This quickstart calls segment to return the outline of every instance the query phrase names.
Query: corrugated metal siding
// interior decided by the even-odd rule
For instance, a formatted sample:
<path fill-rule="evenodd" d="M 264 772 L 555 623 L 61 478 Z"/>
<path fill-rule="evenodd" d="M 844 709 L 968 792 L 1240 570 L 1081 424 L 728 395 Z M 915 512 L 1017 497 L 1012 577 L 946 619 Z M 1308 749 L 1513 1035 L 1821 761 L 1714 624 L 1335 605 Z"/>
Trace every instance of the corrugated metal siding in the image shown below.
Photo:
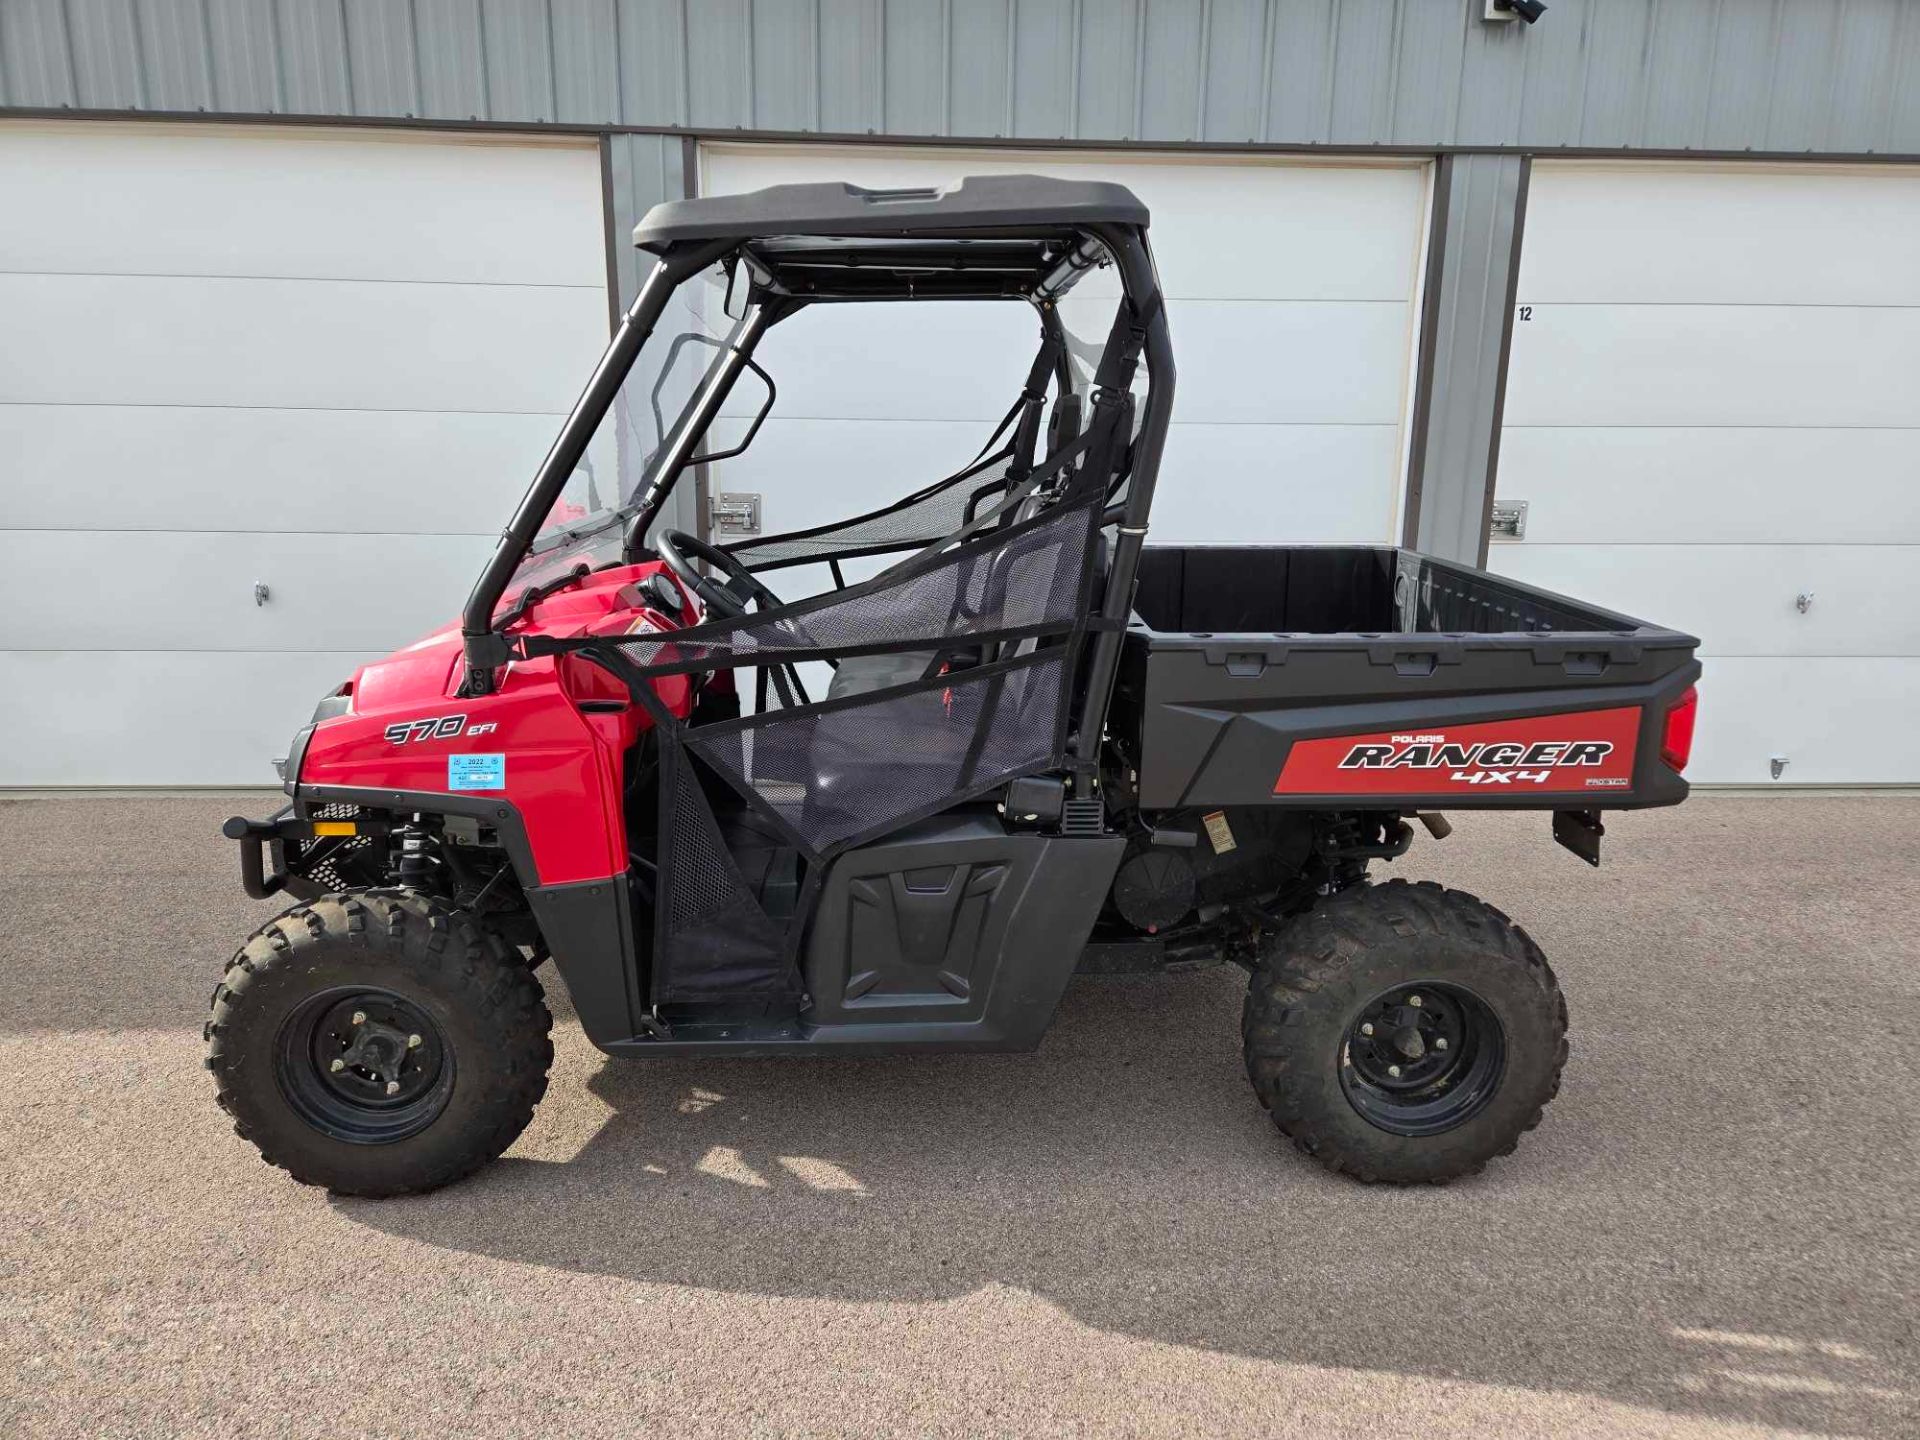
<path fill-rule="evenodd" d="M 630 306 L 638 291 L 641 264 L 653 263 L 628 242 L 633 225 L 655 204 L 687 195 L 683 140 L 676 136 L 640 135 L 616 135 L 609 138 L 610 156 L 611 224 L 616 230 L 613 249 L 617 268 L 617 291 L 622 309 Z"/>
<path fill-rule="evenodd" d="M 1479 0 L 5 0 L 0 5 L 0 106 L 438 119 L 1045 140 L 1553 148 L 1576 147 L 1920 154 L 1920 2 L 1898 0 L 1558 0 L 1538 26 L 1484 23 Z"/>
<path fill-rule="evenodd" d="M 1422 496 L 1414 545 L 1433 554 L 1478 564 L 1484 544 L 1485 506 L 1492 449 L 1498 442 L 1495 416 L 1500 394 L 1500 353 L 1512 272 L 1514 229 L 1520 214 L 1518 200 L 1525 159 L 1507 155 L 1461 155 L 1448 162 L 1445 223 L 1440 237 L 1439 286 L 1422 468 Z"/>

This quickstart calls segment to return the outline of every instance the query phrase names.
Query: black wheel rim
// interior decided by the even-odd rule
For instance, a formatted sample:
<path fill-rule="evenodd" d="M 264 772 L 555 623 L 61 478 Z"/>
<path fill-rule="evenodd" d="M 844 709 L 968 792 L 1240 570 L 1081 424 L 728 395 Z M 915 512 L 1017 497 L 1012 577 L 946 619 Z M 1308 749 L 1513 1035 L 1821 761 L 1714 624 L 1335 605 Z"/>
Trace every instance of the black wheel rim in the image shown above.
<path fill-rule="evenodd" d="M 282 1028 L 277 1045 L 276 1072 L 285 1099 L 309 1126 L 335 1139 L 360 1144 L 388 1144 L 420 1133 L 436 1120 L 452 1095 L 454 1058 L 438 1025 L 421 1006 L 384 989 L 358 987 L 329 990 L 306 999 Z"/>
<path fill-rule="evenodd" d="M 1342 1088 L 1355 1110 L 1377 1128 L 1403 1136 L 1429 1136 L 1456 1128 L 1481 1111 L 1496 1094 L 1504 1070 L 1505 1038 L 1497 1016 L 1483 1000 L 1463 986 L 1420 981 L 1381 992 L 1360 1009 L 1347 1030 L 1338 1059 Z"/>

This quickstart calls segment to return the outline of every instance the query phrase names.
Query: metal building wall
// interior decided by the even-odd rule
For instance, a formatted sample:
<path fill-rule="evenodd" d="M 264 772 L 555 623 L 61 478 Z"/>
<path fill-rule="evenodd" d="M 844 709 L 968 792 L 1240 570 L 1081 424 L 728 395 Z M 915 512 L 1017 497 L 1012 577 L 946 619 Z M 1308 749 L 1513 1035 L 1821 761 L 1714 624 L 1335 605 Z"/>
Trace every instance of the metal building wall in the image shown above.
<path fill-rule="evenodd" d="M 0 107 L 314 115 L 968 138 L 1338 146 L 1693 149 L 1794 153 L 1920 154 L 1920 5 L 1900 0 L 1557 0 L 1539 26 L 1484 23 L 1479 0 L 7 0 L 0 8 Z"/>
<path fill-rule="evenodd" d="M 1431 553 L 1479 562 L 1485 553 L 1488 499 L 1499 430 L 1505 354 L 1510 339 L 1512 286 L 1516 273 L 1528 161 L 1524 156 L 1482 153 L 1445 156 L 1437 179 L 1436 234 L 1429 248 L 1434 262 L 1427 281 L 1431 300 L 1424 324 L 1422 368 L 1427 384 L 1422 415 L 1416 416 L 1415 456 L 1406 542 Z"/>

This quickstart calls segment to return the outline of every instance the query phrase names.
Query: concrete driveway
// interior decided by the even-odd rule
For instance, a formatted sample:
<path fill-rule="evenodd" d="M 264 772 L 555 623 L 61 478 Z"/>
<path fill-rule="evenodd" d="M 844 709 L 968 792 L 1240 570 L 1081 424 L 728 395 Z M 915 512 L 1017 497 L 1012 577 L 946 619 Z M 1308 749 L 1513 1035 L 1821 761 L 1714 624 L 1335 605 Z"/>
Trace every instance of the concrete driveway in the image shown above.
<path fill-rule="evenodd" d="M 1920 1435 L 1920 798 L 1868 794 L 1852 798 L 1724 797 L 1609 822 L 1606 868 L 1594 873 L 1550 843 L 1545 816 L 1469 816 L 1395 868 L 1479 892 L 1526 924 L 1555 963 L 1572 1005 L 1574 1049 L 1563 1094 L 1516 1155 L 1447 1190 L 1371 1190 L 1328 1176 L 1281 1144 L 1246 1087 L 1236 1050 L 1240 972 L 1080 980 L 1037 1055 L 919 1060 L 616 1063 L 589 1048 L 559 996 L 558 1058 L 547 1102 L 510 1156 L 468 1183 L 418 1201 L 332 1201 L 263 1166 L 216 1113 L 200 1062 L 199 1023 L 223 958 L 272 909 L 242 898 L 218 821 L 258 797 L 19 800 L 0 803 L 0 1432 L 8 1435 L 1051 1434 L 1390 1436 Z"/>

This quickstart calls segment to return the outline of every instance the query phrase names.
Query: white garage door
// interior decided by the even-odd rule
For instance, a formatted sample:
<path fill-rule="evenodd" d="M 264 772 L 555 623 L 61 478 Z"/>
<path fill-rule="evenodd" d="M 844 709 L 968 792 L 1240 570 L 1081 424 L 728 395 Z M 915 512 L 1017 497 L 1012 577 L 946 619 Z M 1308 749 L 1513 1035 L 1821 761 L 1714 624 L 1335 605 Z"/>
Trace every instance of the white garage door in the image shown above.
<path fill-rule="evenodd" d="M 608 322 L 599 166 L 594 148 L 340 131 L 0 124 L 0 530 L 0 785 L 259 783 L 320 695 L 360 664 L 453 617 L 606 339 Z"/>
<path fill-rule="evenodd" d="M 1920 710 L 1920 171 L 1769 166 L 1621 166 L 1563 163 L 1533 169 L 1497 486 L 1500 504 L 1528 503 L 1525 540 L 1493 545 L 1492 568 L 1699 634 L 1706 663 L 1693 779 L 1769 784 L 1774 756 L 1786 760 L 1780 783 L 1920 782 L 1920 757 L 1902 741 L 1908 719 Z"/>
<path fill-rule="evenodd" d="M 1177 400 L 1151 525 L 1154 542 L 1391 542 L 1397 537 L 1429 172 L 1423 164 L 1200 163 L 1184 158 L 879 149 L 714 146 L 703 151 L 703 191 L 723 194 L 789 182 L 843 180 L 873 188 L 943 184 L 970 174 L 1033 172 L 1066 178 L 1116 180 L 1131 187 L 1153 211 L 1152 240 L 1168 303 L 1179 369 Z M 861 512 L 959 468 L 976 452 L 1019 389 L 1038 340 L 1038 325 L 1024 305 L 821 307 L 772 332 L 759 353 L 781 388 L 776 416 L 746 456 L 721 468 L 715 487 L 763 493 L 765 529 L 775 532 Z M 1080 289 L 1118 295 L 1111 276 L 1099 276 Z"/>

